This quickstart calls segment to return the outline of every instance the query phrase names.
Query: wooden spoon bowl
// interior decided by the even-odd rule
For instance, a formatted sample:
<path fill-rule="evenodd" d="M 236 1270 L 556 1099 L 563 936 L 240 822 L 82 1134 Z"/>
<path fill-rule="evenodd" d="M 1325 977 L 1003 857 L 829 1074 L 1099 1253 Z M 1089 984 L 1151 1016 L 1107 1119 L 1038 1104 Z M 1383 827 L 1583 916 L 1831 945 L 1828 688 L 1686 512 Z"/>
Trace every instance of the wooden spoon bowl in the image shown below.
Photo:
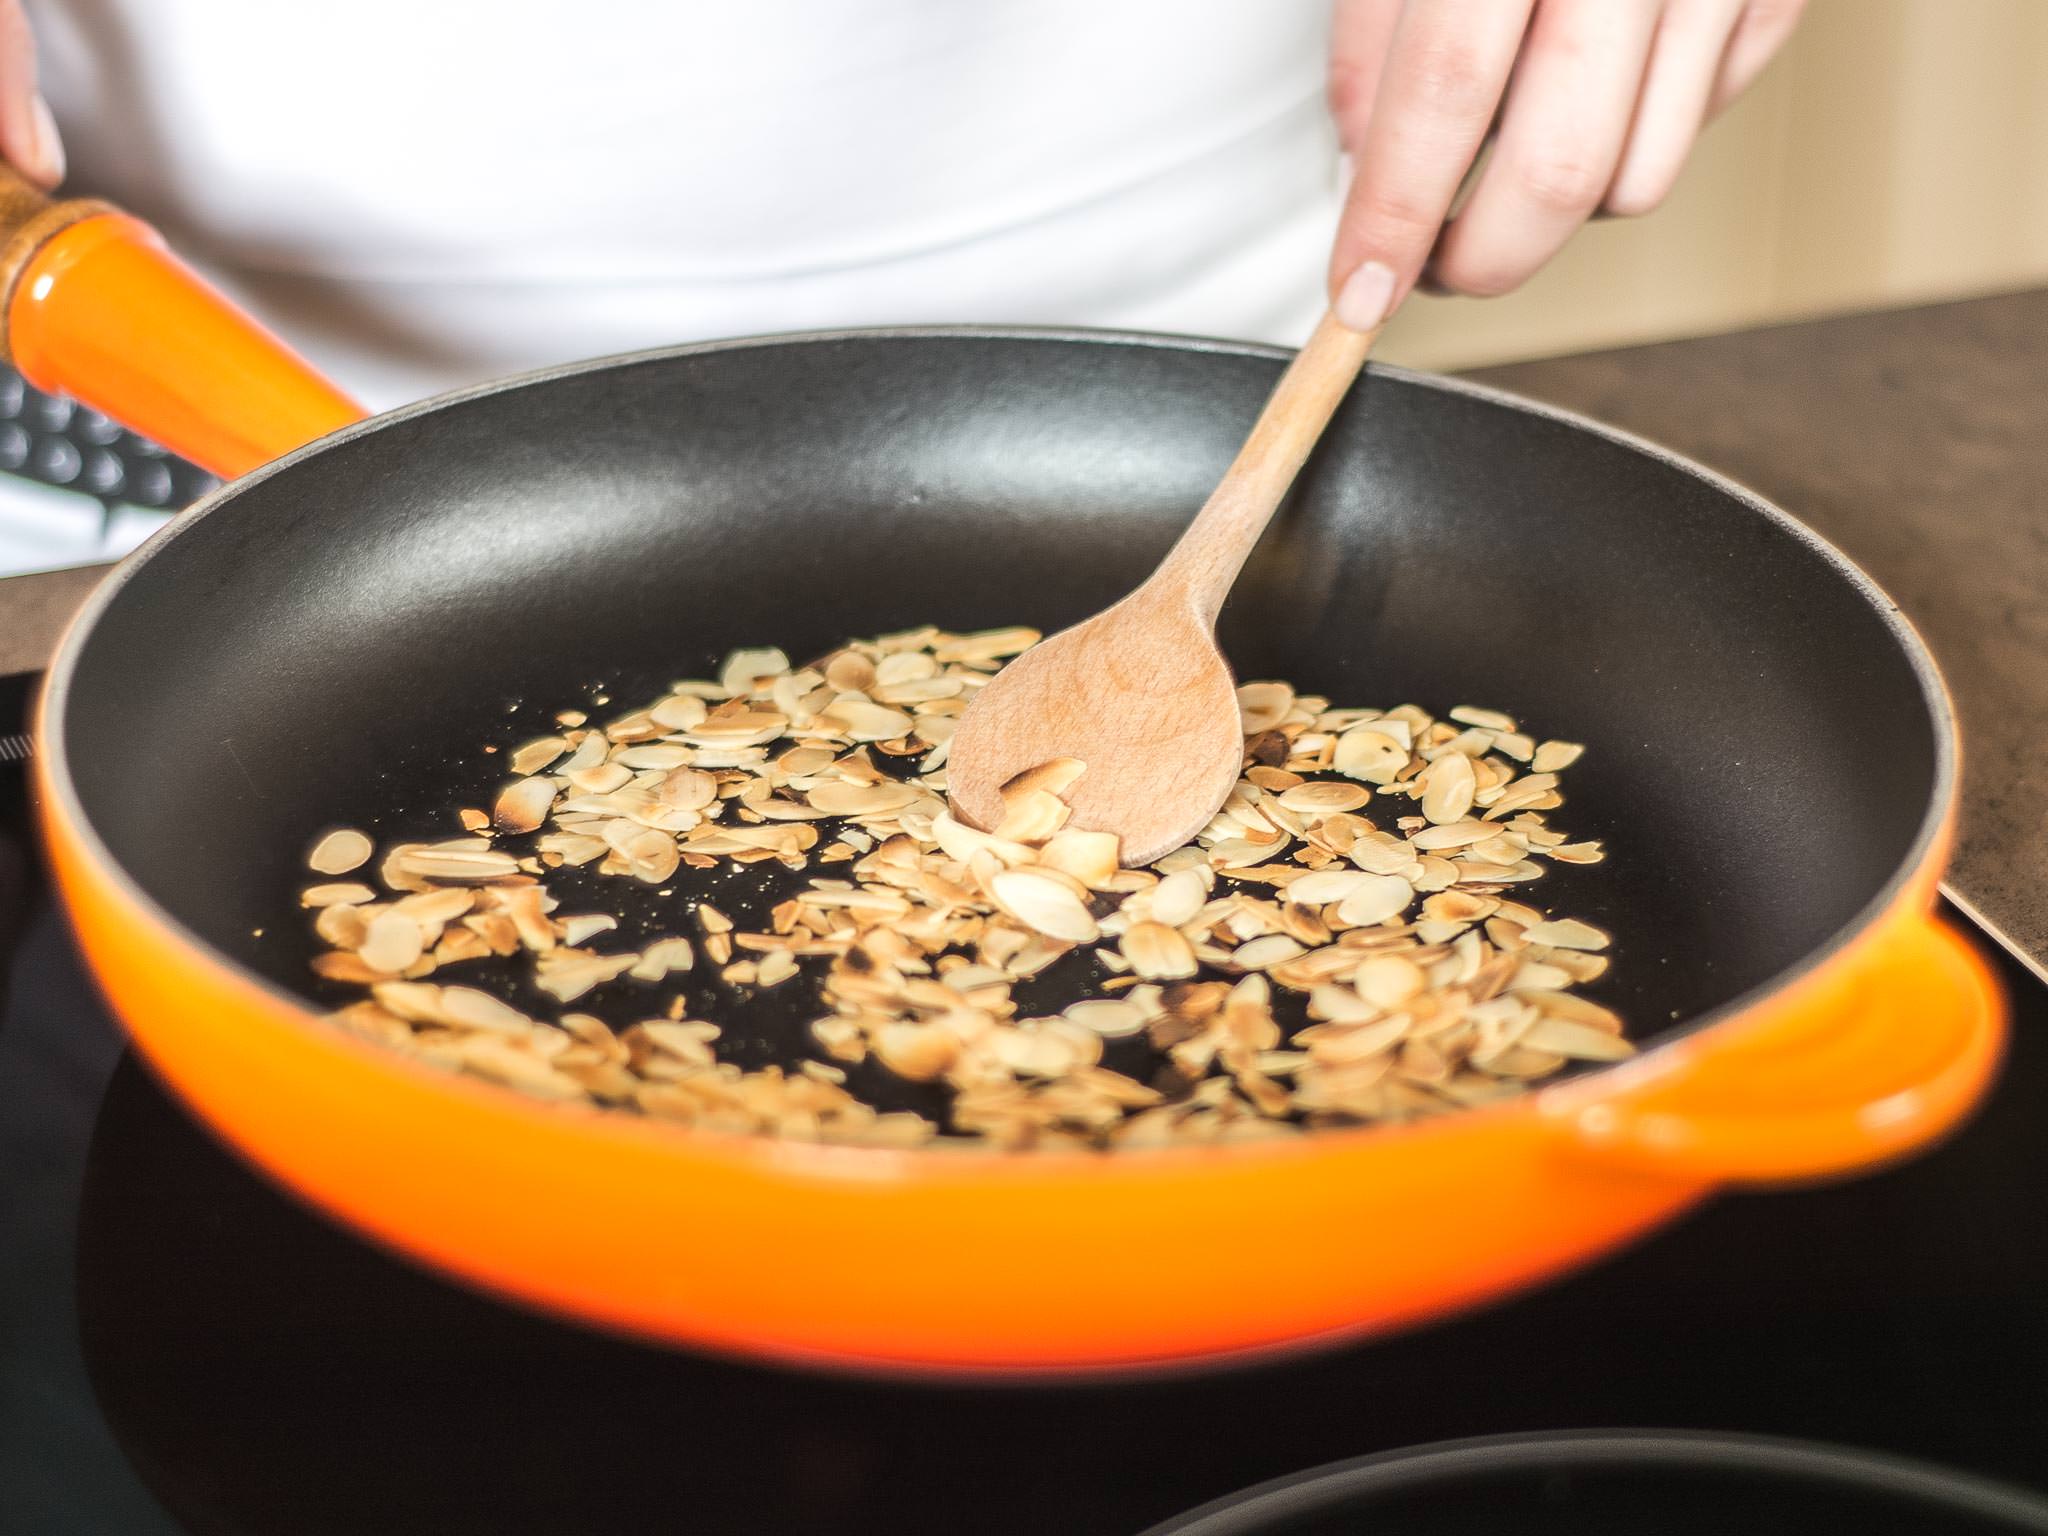
<path fill-rule="evenodd" d="M 1232 673 L 1214 638 L 1215 622 L 1225 596 L 1326 424 L 1363 365 L 1379 332 L 1355 333 L 1327 315 L 1277 385 L 1249 438 L 1211 497 L 1150 579 L 1111 608 L 1026 650 L 985 686 L 963 714 L 948 754 L 948 791 L 956 816 L 988 831 L 1003 819 L 1002 789 L 1020 774 L 1058 758 L 1079 759 L 1087 768 L 1061 795 L 1071 809 L 1071 827 L 1116 834 L 1124 865 L 1148 864 L 1190 841 L 1224 804 L 1243 764 L 1244 742 Z"/>

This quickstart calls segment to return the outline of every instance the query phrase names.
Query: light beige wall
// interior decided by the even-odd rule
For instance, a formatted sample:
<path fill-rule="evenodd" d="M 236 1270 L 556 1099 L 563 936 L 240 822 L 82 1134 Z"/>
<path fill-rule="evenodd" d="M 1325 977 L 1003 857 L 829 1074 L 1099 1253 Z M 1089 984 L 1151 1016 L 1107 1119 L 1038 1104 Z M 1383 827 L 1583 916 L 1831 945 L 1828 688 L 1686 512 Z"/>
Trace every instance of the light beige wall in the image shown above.
<path fill-rule="evenodd" d="M 1380 350 L 1387 359 L 1436 369 L 1469 366 L 1705 332 L 1816 314 L 2048 283 L 2048 0 L 1813 0 L 1799 34 L 1762 80 L 1709 130 L 1672 199 L 1651 217 L 1593 225 L 1522 291 L 1496 300 L 1419 299 L 1403 309 Z"/>

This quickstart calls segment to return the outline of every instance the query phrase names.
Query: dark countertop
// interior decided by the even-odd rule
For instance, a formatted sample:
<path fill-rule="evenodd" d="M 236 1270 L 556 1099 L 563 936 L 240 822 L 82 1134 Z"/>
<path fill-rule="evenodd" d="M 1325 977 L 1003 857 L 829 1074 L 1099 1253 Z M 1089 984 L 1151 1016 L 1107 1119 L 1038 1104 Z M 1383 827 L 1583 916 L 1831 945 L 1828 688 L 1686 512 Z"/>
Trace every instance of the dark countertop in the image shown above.
<path fill-rule="evenodd" d="M 1957 902 L 2048 979 L 2048 508 L 2048 289 L 1905 310 L 1886 311 L 1482 370 L 1471 377 L 1596 417 L 1653 439 L 1741 480 L 1806 522 L 1861 564 L 1922 630 L 1944 671 L 1962 720 L 1965 751 L 1960 836 L 1948 884 Z"/>

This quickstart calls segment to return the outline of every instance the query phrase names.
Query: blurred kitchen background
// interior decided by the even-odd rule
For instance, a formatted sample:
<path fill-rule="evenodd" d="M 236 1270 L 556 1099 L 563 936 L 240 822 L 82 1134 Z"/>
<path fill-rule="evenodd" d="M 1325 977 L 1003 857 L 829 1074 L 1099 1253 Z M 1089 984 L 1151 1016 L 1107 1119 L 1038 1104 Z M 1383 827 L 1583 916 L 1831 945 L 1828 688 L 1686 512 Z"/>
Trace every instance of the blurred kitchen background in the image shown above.
<path fill-rule="evenodd" d="M 1707 134 L 1667 205 L 1648 218 L 1591 226 L 1521 292 L 1488 301 L 1420 298 L 1403 309 L 1379 350 L 1385 360 L 1445 371 L 1708 333 L 1853 310 L 1920 303 L 2048 284 L 2048 177 L 2026 169 L 2048 165 L 2047 0 L 1815 0 L 1787 52 Z M 94 414 L 23 389 L 19 379 L 0 369 L 0 576 L 117 559 L 211 481 Z"/>
<path fill-rule="evenodd" d="M 1521 292 L 1493 300 L 1426 299 L 1404 308 L 1379 349 L 1385 359 L 1431 369 L 1454 369 L 1727 330 L 1854 309 L 1894 306 L 2048 284 L 2048 140 L 2048 0 L 1812 0 L 1798 34 L 1764 77 L 1709 130 L 1668 203 L 1648 218 L 1590 227 Z"/>

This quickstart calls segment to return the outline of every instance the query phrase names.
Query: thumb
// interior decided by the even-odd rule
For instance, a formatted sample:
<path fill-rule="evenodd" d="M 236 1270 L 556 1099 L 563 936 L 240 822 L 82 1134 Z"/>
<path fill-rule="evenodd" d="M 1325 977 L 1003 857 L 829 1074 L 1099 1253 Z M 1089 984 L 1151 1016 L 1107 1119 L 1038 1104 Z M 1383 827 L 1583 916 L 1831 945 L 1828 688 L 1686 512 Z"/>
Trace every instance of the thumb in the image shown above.
<path fill-rule="evenodd" d="M 35 44 L 19 0 L 0 0 L 0 154 L 26 177 L 48 190 L 63 178 L 65 163 L 61 141 L 51 111 L 38 89 Z"/>

